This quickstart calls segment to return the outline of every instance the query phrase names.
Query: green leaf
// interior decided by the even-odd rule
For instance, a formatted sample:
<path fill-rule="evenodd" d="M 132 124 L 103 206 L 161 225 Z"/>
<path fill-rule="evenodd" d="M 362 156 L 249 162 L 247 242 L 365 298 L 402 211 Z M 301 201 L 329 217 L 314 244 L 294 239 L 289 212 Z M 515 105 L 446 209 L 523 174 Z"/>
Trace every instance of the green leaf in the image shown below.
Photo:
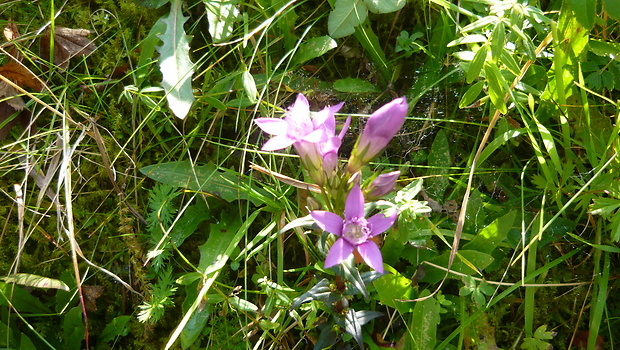
<path fill-rule="evenodd" d="M 242 83 L 247 97 L 253 104 L 257 102 L 258 93 L 255 81 L 252 75 L 249 71 L 245 70 L 241 75 L 242 79 Z"/>
<path fill-rule="evenodd" d="M 191 79 L 193 72 L 193 64 L 189 57 L 189 41 L 183 26 L 188 17 L 183 17 L 181 8 L 182 4 L 182 0 L 172 0 L 170 14 L 166 17 L 162 17 L 159 21 L 163 22 L 166 26 L 165 32 L 158 36 L 163 42 L 162 46 L 157 47 L 157 50 L 160 54 L 159 65 L 163 78 L 161 84 L 165 91 L 168 104 L 174 115 L 181 119 L 186 117 L 192 105 L 194 98 L 191 83 Z"/>
<path fill-rule="evenodd" d="M 14 306 L 20 313 L 43 314 L 48 314 L 52 312 L 38 299 L 34 297 L 28 292 L 20 287 L 5 283 L 0 281 L 0 305 L 7 306 Z"/>
<path fill-rule="evenodd" d="M 479 96 L 482 91 L 485 82 L 484 81 L 480 81 L 469 87 L 469 88 L 463 95 L 459 103 L 459 108 L 465 108 L 471 105 Z"/>
<path fill-rule="evenodd" d="M 440 321 L 440 315 L 441 308 L 435 297 L 429 297 L 429 298 L 416 302 L 413 312 L 412 319 L 416 321 L 415 327 L 411 327 L 411 336 L 415 341 L 415 347 L 412 349 L 435 349 L 437 328 Z M 426 297 L 431 293 L 427 290 L 423 290 L 419 297 Z"/>
<path fill-rule="evenodd" d="M 474 250 L 485 253 L 491 254 L 494 249 L 499 246 L 500 243 L 506 239 L 508 233 L 513 226 L 516 216 L 516 211 L 510 211 L 505 215 L 497 219 L 481 230 L 478 233 L 470 242 L 464 245 L 462 249 L 467 250 Z"/>
<path fill-rule="evenodd" d="M 502 85 L 505 85 L 504 79 L 499 70 L 496 64 L 491 62 L 486 62 L 484 67 L 485 75 L 487 79 L 489 96 L 494 106 L 503 114 L 507 113 L 507 107 L 504 99 L 505 95 L 505 92 Z"/>
<path fill-rule="evenodd" d="M 237 0 L 203 0 L 209 23 L 209 32 L 212 38 L 215 43 L 220 43 L 229 39 L 232 35 L 234 23 L 239 20 L 240 16 L 237 7 Z"/>
<path fill-rule="evenodd" d="M 597 0 L 568 0 L 568 2 L 573 11 L 573 13 L 578 22 L 587 29 L 589 30 L 593 28 L 596 15 L 596 10 Z M 616 2 L 618 0 L 611 0 Z"/>
<path fill-rule="evenodd" d="M 620 199 L 612 198 L 600 197 L 593 199 L 593 203 L 591 204 L 589 209 L 591 214 L 596 215 L 608 216 L 614 213 L 620 206 Z"/>
<path fill-rule="evenodd" d="M 127 324 L 132 318 L 132 316 L 124 315 L 116 317 L 108 324 L 106 326 L 97 339 L 99 343 L 100 342 L 104 343 L 113 340 L 118 337 L 128 335 L 129 331 Z"/>
<path fill-rule="evenodd" d="M 134 0 L 134 2 L 143 7 L 151 9 L 155 9 L 160 7 L 169 2 L 171 0 Z"/>
<path fill-rule="evenodd" d="M 485 61 L 486 61 L 489 49 L 487 45 L 485 44 L 477 51 L 467 70 L 467 74 L 466 79 L 467 83 L 472 83 L 475 79 L 479 77 L 482 70 L 484 66 Z"/>
<path fill-rule="evenodd" d="M 362 0 L 336 0 L 333 10 L 330 12 L 328 20 L 328 31 L 331 37 L 336 38 L 344 37 L 353 34 L 355 31 L 355 27 L 361 24 L 367 18 L 367 8 Z"/>
<path fill-rule="evenodd" d="M 304 63 L 312 59 L 319 57 L 323 55 L 327 52 L 337 47 L 336 41 L 332 38 L 328 36 L 322 36 L 313 38 L 301 44 L 294 57 L 293 61 L 295 65 L 299 65 Z"/>
<path fill-rule="evenodd" d="M 433 175 L 426 180 L 427 188 L 426 190 L 430 197 L 442 202 L 445 191 L 449 186 L 449 180 L 447 175 L 450 171 L 451 162 L 450 147 L 450 142 L 444 130 L 440 130 L 436 135 L 429 154 L 429 175 Z"/>
<path fill-rule="evenodd" d="M 386 13 L 395 12 L 403 8 L 406 3 L 406 0 L 363 0 L 370 12 L 375 13 Z"/>
<path fill-rule="evenodd" d="M 411 285 L 412 283 L 411 279 L 405 277 L 396 271 L 388 267 L 388 270 L 392 273 L 383 275 L 373 283 L 379 297 L 379 301 L 384 305 L 397 309 L 402 314 L 412 311 L 414 304 L 407 302 L 401 302 L 397 299 L 408 300 L 413 299 L 414 295 L 414 291 Z"/>
<path fill-rule="evenodd" d="M 66 291 L 70 290 L 68 286 L 63 282 L 59 280 L 26 273 L 20 273 L 1 278 L 8 283 L 14 283 L 22 285 L 29 287 L 40 288 L 47 288 L 58 289 Z"/>
<path fill-rule="evenodd" d="M 82 310 L 80 306 L 75 306 L 77 307 L 72 308 L 64 315 L 62 327 L 64 332 L 64 347 L 68 349 L 80 349 L 84 338 L 85 332 L 84 323 L 82 319 Z"/>
<path fill-rule="evenodd" d="M 196 191 L 204 191 L 221 198 L 229 202 L 236 200 L 249 198 L 247 193 L 248 189 L 242 186 L 239 174 L 231 170 L 225 169 L 218 169 L 215 165 L 211 164 L 200 166 L 193 166 L 190 161 L 174 162 L 164 163 L 143 167 L 140 171 L 150 178 L 171 186 L 185 188 Z M 253 200 L 254 205 L 260 202 Z"/>
<path fill-rule="evenodd" d="M 603 5 L 604 9 L 611 18 L 613 18 L 616 22 L 620 22 L 620 2 L 616 0 L 602 0 Z"/>
<path fill-rule="evenodd" d="M 205 305 L 203 309 L 194 313 L 191 317 L 181 333 L 181 345 L 183 349 L 188 349 L 201 335 L 203 330 L 209 319 L 210 311 L 209 305 Z"/>
<path fill-rule="evenodd" d="M 346 78 L 335 81 L 333 86 L 335 90 L 343 92 L 354 93 L 374 92 L 378 92 L 379 90 L 378 88 L 369 82 L 361 79 L 355 78 Z"/>

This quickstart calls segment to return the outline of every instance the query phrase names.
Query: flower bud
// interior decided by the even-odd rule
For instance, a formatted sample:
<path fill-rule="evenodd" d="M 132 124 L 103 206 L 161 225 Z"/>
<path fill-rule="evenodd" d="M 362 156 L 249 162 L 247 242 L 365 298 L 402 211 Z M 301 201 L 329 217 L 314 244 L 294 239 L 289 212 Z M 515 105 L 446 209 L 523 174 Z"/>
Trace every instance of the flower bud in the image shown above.
<path fill-rule="evenodd" d="M 353 151 L 349 162 L 348 169 L 350 173 L 354 173 L 360 170 L 362 166 L 366 164 L 380 153 L 388 144 L 402 126 L 408 111 L 408 105 L 405 97 L 401 97 L 390 102 L 380 108 L 371 115 L 366 124 L 364 130 L 357 143 Z"/>
<path fill-rule="evenodd" d="M 369 200 L 373 200 L 378 199 L 392 192 L 398 179 L 400 175 L 400 171 L 392 171 L 394 172 L 385 173 L 380 175 L 376 177 L 366 189 L 366 194 L 365 198 Z"/>

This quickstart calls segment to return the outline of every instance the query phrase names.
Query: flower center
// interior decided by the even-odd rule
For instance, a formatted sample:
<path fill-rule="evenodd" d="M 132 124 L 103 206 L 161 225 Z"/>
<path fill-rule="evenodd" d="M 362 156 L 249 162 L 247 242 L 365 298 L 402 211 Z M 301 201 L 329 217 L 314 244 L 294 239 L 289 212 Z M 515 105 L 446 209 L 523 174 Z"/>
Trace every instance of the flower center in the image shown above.
<path fill-rule="evenodd" d="M 343 237 L 350 243 L 356 246 L 367 241 L 370 236 L 371 232 L 371 228 L 369 222 L 364 218 L 360 218 L 354 217 L 349 220 L 345 221 L 344 228 Z"/>

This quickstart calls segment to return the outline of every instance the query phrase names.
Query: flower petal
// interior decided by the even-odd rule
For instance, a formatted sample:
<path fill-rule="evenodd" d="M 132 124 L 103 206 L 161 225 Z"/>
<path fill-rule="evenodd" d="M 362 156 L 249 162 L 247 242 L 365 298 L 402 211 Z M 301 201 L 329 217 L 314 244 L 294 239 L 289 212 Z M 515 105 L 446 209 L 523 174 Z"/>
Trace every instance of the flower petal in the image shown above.
<path fill-rule="evenodd" d="M 357 246 L 357 250 L 360 255 L 367 265 L 368 265 L 375 270 L 380 273 L 384 272 L 383 266 L 383 262 L 381 253 L 378 247 L 374 242 L 370 240 Z"/>
<path fill-rule="evenodd" d="M 341 131 L 338 136 L 341 140 L 343 139 L 348 129 L 351 122 L 351 116 L 348 116 L 341 130 Z"/>
<path fill-rule="evenodd" d="M 342 233 L 343 223 L 343 219 L 338 215 L 331 212 L 325 211 L 315 211 L 310 212 L 310 214 L 320 228 L 335 235 L 340 236 Z"/>
<path fill-rule="evenodd" d="M 272 118 L 258 118 L 253 121 L 265 132 L 272 135 L 284 135 L 287 133 L 288 125 L 286 121 L 282 119 Z"/>
<path fill-rule="evenodd" d="M 397 217 L 397 212 L 388 217 L 380 213 L 373 216 L 368 219 L 368 223 L 370 224 L 371 231 L 370 236 L 375 236 L 382 233 L 391 227 L 394 223 Z"/>
<path fill-rule="evenodd" d="M 302 137 L 301 141 L 304 141 L 313 143 L 324 142 L 327 137 L 325 130 L 321 129 L 317 129 L 317 130 L 312 131 Z"/>
<path fill-rule="evenodd" d="M 352 245 L 342 238 L 339 238 L 331 247 L 325 261 L 324 267 L 329 268 L 338 264 L 345 260 L 354 251 L 354 246 Z"/>
<path fill-rule="evenodd" d="M 277 135 L 279 136 L 275 136 L 269 140 L 263 145 L 262 150 L 267 151 L 273 151 L 283 149 L 288 147 L 294 143 L 295 141 L 296 140 L 292 139 L 286 135 Z"/>
<path fill-rule="evenodd" d="M 344 213 L 346 221 L 356 218 L 364 218 L 364 200 L 362 192 L 358 184 L 354 184 L 347 198 L 345 205 L 345 209 Z"/>
<path fill-rule="evenodd" d="M 331 136 L 335 134 L 335 118 L 334 114 L 340 110 L 344 104 L 344 101 L 336 105 L 325 107 L 324 109 L 314 114 L 313 122 L 314 128 L 324 127 Z"/>

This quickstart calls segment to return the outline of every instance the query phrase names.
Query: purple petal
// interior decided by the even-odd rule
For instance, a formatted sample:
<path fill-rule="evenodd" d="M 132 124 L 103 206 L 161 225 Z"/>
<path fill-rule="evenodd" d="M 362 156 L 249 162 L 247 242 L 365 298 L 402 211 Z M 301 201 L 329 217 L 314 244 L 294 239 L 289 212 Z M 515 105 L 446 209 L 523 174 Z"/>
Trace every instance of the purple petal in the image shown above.
<path fill-rule="evenodd" d="M 370 236 L 375 236 L 384 232 L 391 227 L 394 223 L 398 214 L 396 213 L 388 217 L 380 213 L 373 216 L 368 219 L 368 223 L 370 224 L 371 231 Z"/>
<path fill-rule="evenodd" d="M 355 247 L 342 238 L 339 238 L 331 247 L 325 261 L 324 267 L 329 268 L 338 264 L 342 262 L 351 255 Z"/>
<path fill-rule="evenodd" d="M 262 148 L 262 150 L 267 151 L 273 151 L 283 149 L 288 147 L 296 141 L 286 135 L 282 135 L 280 136 L 276 136 L 272 138 L 265 143 Z"/>
<path fill-rule="evenodd" d="M 348 116 L 341 130 L 341 131 L 338 136 L 341 140 L 343 139 L 345 134 L 349 127 L 351 120 L 351 116 Z"/>
<path fill-rule="evenodd" d="M 272 135 L 285 135 L 288 129 L 288 125 L 286 121 L 282 119 L 272 118 L 258 118 L 253 121 L 265 132 Z"/>
<path fill-rule="evenodd" d="M 342 233 L 343 224 L 343 220 L 340 216 L 328 211 L 315 211 L 310 212 L 310 214 L 320 228 L 335 235 L 340 236 Z"/>
<path fill-rule="evenodd" d="M 392 171 L 394 172 L 385 173 L 380 175 L 374 179 L 370 185 L 366 189 L 367 198 L 379 198 L 389 193 L 393 190 L 396 183 L 400 175 L 400 171 Z"/>
<path fill-rule="evenodd" d="M 335 119 L 334 114 L 340 110 L 344 104 L 344 101 L 336 105 L 327 107 L 322 110 L 318 112 L 314 115 L 313 124 L 315 128 L 323 126 L 331 135 L 335 134 Z"/>
<path fill-rule="evenodd" d="M 356 218 L 364 218 L 364 200 L 362 192 L 359 185 L 356 182 L 351 190 L 347 198 L 345 205 L 345 218 L 347 221 Z"/>
<path fill-rule="evenodd" d="M 325 141 L 327 137 L 325 131 L 322 129 L 318 129 L 313 131 L 308 130 L 308 133 L 300 140 L 313 143 L 316 143 Z"/>
<path fill-rule="evenodd" d="M 368 265 L 375 270 L 380 273 L 384 272 L 381 252 L 375 242 L 371 241 L 368 241 L 357 246 L 357 250 L 360 255 L 367 265 Z"/>
<path fill-rule="evenodd" d="M 389 141 L 403 125 L 408 109 L 408 105 L 405 96 L 394 100 L 381 107 L 371 115 L 365 127 L 364 133 L 369 132 L 373 136 L 381 136 L 385 138 Z"/>

